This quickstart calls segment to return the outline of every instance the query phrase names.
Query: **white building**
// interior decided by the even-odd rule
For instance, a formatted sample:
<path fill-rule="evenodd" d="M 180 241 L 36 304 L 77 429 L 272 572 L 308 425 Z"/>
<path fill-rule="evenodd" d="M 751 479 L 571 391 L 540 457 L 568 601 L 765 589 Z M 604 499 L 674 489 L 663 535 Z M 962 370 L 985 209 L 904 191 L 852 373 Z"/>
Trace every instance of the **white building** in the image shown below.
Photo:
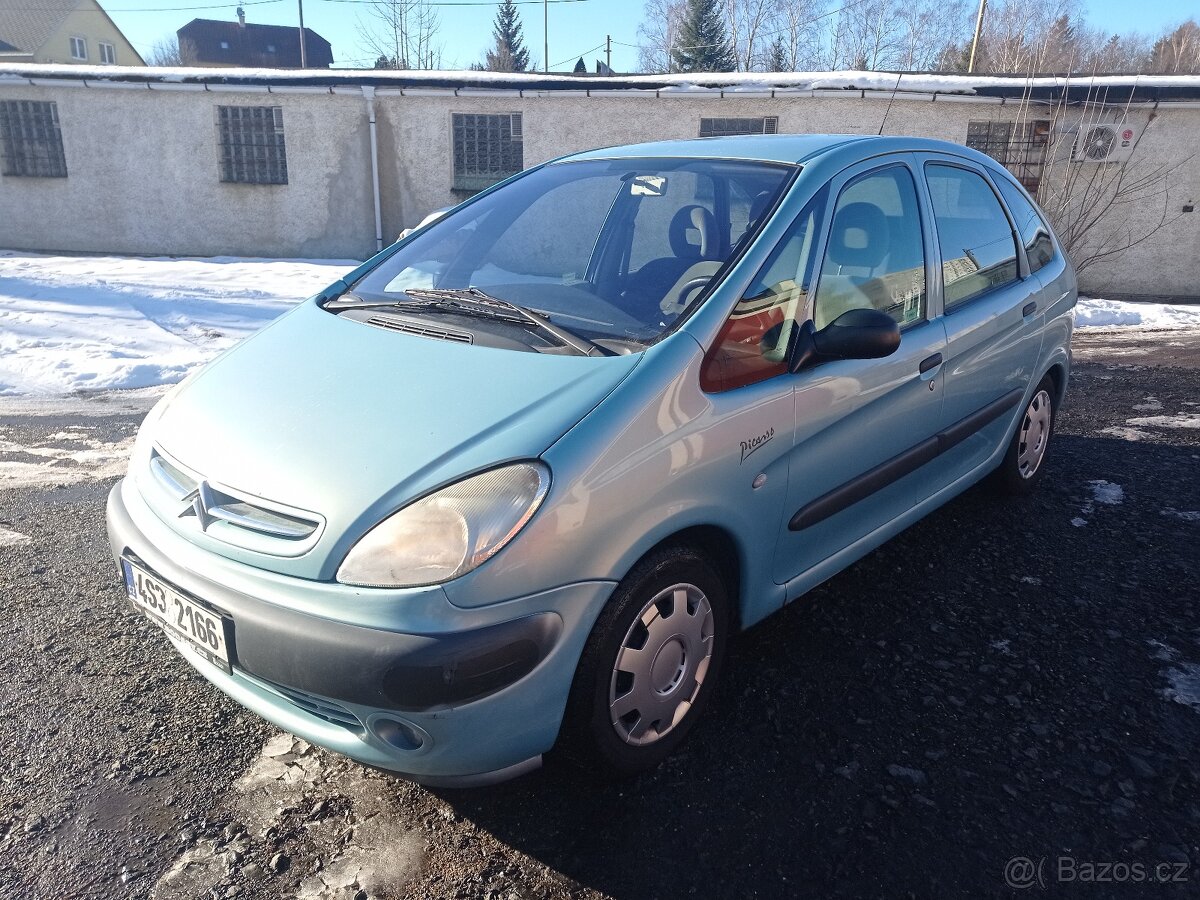
<path fill-rule="evenodd" d="M 1077 80 L 845 72 L 685 76 L 573 77 L 466 72 L 341 72 L 61 67 L 0 64 L 0 248 L 133 254 L 364 258 L 435 208 L 449 205 L 518 170 L 580 149 L 658 139 L 762 131 L 912 134 L 972 145 L 1004 161 L 1055 215 L 1063 190 L 1117 192 L 1117 202 L 1092 202 L 1100 221 L 1080 245 L 1115 251 L 1084 267 L 1082 286 L 1114 295 L 1200 295 L 1200 216 L 1191 213 L 1200 192 L 1200 169 L 1193 160 L 1200 123 L 1200 76 L 1122 76 Z M 1079 229 L 1079 218 L 1058 223 L 1061 230 Z"/>

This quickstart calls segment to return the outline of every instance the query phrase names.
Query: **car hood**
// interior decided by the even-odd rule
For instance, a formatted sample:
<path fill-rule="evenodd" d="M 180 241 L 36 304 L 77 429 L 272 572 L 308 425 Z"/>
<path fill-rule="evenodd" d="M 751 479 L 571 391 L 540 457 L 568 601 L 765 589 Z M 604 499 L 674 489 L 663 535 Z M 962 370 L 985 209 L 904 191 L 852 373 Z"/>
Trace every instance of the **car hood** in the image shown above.
<path fill-rule="evenodd" d="M 465 345 L 389 331 L 337 317 L 308 302 L 210 364 L 163 403 L 143 443 L 153 444 L 207 482 L 238 494 L 317 514 L 323 522 L 320 540 L 300 556 L 267 564 L 262 554 L 215 539 L 171 508 L 163 520 L 210 549 L 264 567 L 304 577 L 328 578 L 353 543 L 382 518 L 424 492 L 504 461 L 537 457 L 598 404 L 636 366 L 642 355 L 603 357 L 559 356 Z"/>

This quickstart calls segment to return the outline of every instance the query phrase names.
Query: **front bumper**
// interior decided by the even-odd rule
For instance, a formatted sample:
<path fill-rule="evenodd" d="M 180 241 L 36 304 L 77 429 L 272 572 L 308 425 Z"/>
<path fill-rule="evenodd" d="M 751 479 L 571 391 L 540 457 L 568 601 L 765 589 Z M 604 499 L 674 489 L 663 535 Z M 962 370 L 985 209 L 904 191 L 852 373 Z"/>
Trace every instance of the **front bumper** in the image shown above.
<path fill-rule="evenodd" d="M 475 784 L 528 771 L 554 743 L 583 643 L 615 584 L 585 581 L 470 610 L 454 607 L 440 588 L 387 591 L 322 584 L 256 569 L 201 550 L 169 528 L 143 502 L 128 478 L 111 491 L 106 515 L 113 556 L 129 555 L 176 587 L 227 614 L 233 620 L 232 673 L 228 675 L 175 639 L 170 640 L 199 672 L 238 702 L 295 735 L 358 760 L 426 782 Z M 344 621 L 343 609 L 361 608 L 365 598 L 378 600 L 368 623 Z"/>

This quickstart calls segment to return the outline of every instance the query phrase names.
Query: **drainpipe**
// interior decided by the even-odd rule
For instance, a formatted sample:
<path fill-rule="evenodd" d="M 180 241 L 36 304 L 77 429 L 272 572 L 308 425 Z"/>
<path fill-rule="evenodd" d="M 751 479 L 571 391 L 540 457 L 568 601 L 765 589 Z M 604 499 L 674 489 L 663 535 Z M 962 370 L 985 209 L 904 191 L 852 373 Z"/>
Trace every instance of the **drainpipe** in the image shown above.
<path fill-rule="evenodd" d="M 381 212 L 381 200 L 378 157 L 377 128 L 375 105 L 375 87 L 363 85 L 361 90 L 366 101 L 369 126 L 372 182 L 374 211 L 376 252 L 383 250 L 383 236 Z"/>

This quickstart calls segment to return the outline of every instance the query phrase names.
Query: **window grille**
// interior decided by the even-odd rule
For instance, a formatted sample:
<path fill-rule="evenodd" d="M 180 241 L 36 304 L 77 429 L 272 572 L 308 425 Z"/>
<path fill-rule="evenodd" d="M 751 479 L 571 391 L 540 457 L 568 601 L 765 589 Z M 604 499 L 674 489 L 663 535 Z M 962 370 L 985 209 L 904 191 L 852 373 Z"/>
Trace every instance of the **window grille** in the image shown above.
<path fill-rule="evenodd" d="M 0 102 L 0 149 L 3 159 L 3 176 L 68 177 L 56 103 L 51 101 L 4 100 Z"/>
<path fill-rule="evenodd" d="M 1036 196 L 1044 170 L 1050 131 L 1050 120 L 1034 120 L 1023 122 L 981 121 L 969 121 L 966 146 L 984 153 L 1004 165 L 1032 195 Z"/>
<path fill-rule="evenodd" d="M 221 182 L 260 184 L 288 184 L 288 177 L 282 109 L 278 107 L 217 106 L 217 121 L 220 155 L 220 178 Z"/>
<path fill-rule="evenodd" d="M 757 134 L 778 134 L 778 116 L 751 118 L 701 118 L 699 137 L 714 137 Z"/>
<path fill-rule="evenodd" d="M 453 190 L 478 191 L 523 170 L 523 131 L 522 114 L 478 114 L 452 113 L 453 146 Z"/>

